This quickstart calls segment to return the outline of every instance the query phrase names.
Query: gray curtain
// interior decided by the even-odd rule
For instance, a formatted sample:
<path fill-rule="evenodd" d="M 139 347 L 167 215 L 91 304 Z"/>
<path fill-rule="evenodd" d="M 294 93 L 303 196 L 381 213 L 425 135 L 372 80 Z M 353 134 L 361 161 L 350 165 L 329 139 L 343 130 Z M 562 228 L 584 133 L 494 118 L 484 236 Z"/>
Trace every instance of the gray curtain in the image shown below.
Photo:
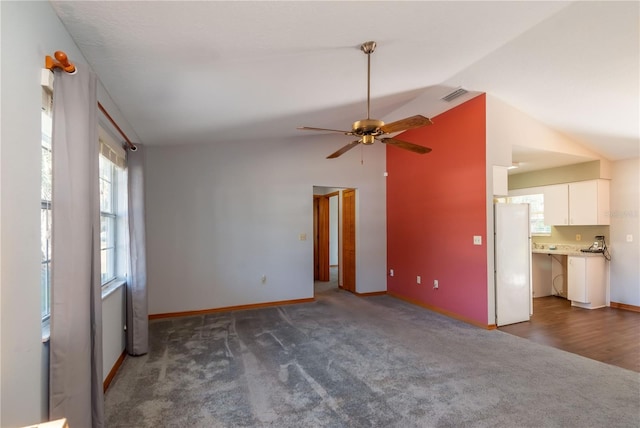
<path fill-rule="evenodd" d="M 128 151 L 127 156 L 128 181 L 129 241 L 130 249 L 129 277 L 127 281 L 127 352 L 131 355 L 142 355 L 148 353 L 148 320 L 146 274 L 146 248 L 144 192 L 144 146 L 138 143 L 136 151 Z"/>
<path fill-rule="evenodd" d="M 52 144 L 53 162 L 52 225 L 52 298 L 51 311 L 49 409 L 51 419 L 66 417 L 71 427 L 103 427 L 104 413 L 102 374 L 102 309 L 100 275 L 100 223 L 98 169 L 97 102 L 97 77 L 87 66 L 78 65 L 75 75 L 56 70 L 54 82 L 53 135 Z"/>

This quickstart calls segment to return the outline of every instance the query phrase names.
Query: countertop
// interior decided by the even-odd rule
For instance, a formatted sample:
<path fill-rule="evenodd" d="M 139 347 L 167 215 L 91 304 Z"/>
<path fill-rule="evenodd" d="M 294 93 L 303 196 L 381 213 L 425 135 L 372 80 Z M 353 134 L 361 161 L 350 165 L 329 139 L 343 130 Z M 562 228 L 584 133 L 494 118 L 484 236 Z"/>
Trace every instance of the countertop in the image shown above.
<path fill-rule="evenodd" d="M 540 244 L 532 243 L 532 253 L 536 254 L 553 254 L 569 256 L 592 257 L 602 257 L 604 253 L 595 253 L 581 252 L 580 249 L 588 248 L 588 245 L 557 244 L 550 244 L 548 243 Z"/>

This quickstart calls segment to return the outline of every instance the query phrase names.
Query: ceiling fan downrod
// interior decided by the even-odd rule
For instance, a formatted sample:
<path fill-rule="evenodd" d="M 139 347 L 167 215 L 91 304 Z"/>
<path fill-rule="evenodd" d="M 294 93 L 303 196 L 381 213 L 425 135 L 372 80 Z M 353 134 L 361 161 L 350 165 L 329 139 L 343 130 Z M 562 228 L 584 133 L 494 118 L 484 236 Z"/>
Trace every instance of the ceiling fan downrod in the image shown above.
<path fill-rule="evenodd" d="M 367 119 L 370 119 L 370 55 L 375 51 L 376 45 L 376 41 L 369 41 L 361 44 L 361 49 L 367 56 Z"/>

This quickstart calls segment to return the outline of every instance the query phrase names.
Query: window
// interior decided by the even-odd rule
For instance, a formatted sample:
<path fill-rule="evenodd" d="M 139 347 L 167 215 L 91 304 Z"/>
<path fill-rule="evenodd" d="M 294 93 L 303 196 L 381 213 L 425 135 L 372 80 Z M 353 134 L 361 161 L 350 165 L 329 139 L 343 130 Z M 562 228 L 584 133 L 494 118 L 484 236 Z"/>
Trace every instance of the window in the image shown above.
<path fill-rule="evenodd" d="M 116 176 L 117 176 L 116 166 L 102 155 L 99 156 L 100 186 L 100 208 L 101 226 L 100 230 L 101 274 L 101 281 L 103 285 L 116 277 L 116 265 L 115 261 L 116 243 L 116 203 L 115 198 L 117 190 Z"/>
<path fill-rule="evenodd" d="M 116 278 L 124 278 L 126 270 L 126 194 L 125 153 L 100 126 L 99 131 L 100 141 L 99 174 L 101 222 L 100 239 L 101 265 L 101 282 L 103 286 Z M 47 334 L 51 303 L 51 268 L 53 263 L 51 234 L 52 222 L 52 121 L 53 99 L 50 87 L 43 87 L 42 96 L 41 131 L 41 278 L 40 282 L 41 294 L 41 315 L 43 323 L 43 334 Z"/>
<path fill-rule="evenodd" d="M 530 208 L 530 230 L 532 235 L 551 235 L 551 226 L 545 225 L 544 218 L 544 194 L 535 189 L 524 189 L 517 191 L 518 195 L 511 195 L 505 199 L 507 203 L 528 203 Z M 531 193 L 524 193 L 525 191 Z"/>
<path fill-rule="evenodd" d="M 126 182 L 124 153 L 120 154 L 116 152 L 117 146 L 101 128 L 100 131 L 99 179 L 100 197 L 100 244 L 101 266 L 101 282 L 103 286 L 114 280 L 125 276 L 126 232 Z"/>
<path fill-rule="evenodd" d="M 48 321 L 50 314 L 50 305 L 51 265 L 52 259 L 51 248 L 51 223 L 52 193 L 52 148 L 51 144 L 52 138 L 52 95 L 43 88 L 43 97 L 41 119 L 41 282 L 41 316 L 43 321 Z"/>

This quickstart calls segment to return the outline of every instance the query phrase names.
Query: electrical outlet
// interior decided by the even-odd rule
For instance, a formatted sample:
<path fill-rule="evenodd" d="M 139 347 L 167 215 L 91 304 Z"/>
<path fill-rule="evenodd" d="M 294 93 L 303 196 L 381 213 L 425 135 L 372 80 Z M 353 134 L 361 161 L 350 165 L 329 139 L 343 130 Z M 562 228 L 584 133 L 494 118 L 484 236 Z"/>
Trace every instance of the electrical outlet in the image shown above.
<path fill-rule="evenodd" d="M 421 276 L 417 276 L 416 279 L 417 284 L 421 284 Z"/>
<path fill-rule="evenodd" d="M 267 277 L 266 275 L 262 275 L 261 279 L 261 283 L 264 284 L 267 282 Z"/>
<path fill-rule="evenodd" d="M 575 240 L 577 241 L 581 241 L 581 234 L 576 234 L 575 236 Z"/>
<path fill-rule="evenodd" d="M 439 287 L 439 282 L 438 280 L 434 280 L 433 283 L 433 287 L 434 289 L 438 289 Z"/>
<path fill-rule="evenodd" d="M 394 270 L 392 269 L 390 269 L 389 274 L 390 277 L 393 277 L 394 275 Z"/>
<path fill-rule="evenodd" d="M 629 234 L 627 234 L 626 237 L 626 242 L 633 242 L 633 235 Z"/>
<path fill-rule="evenodd" d="M 473 244 L 476 245 L 482 245 L 482 236 L 473 236 Z"/>

